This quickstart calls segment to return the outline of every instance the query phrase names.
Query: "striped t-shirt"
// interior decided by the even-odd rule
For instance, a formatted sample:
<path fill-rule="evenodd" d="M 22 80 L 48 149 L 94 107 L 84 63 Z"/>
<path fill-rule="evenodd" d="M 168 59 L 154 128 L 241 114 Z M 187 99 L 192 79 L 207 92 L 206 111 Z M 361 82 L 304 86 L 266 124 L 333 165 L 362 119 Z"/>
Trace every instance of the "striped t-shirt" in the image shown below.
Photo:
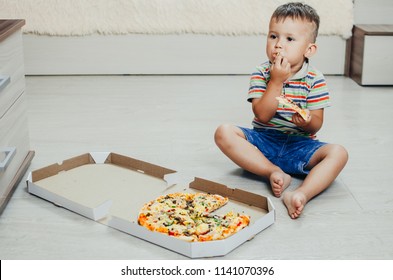
<path fill-rule="evenodd" d="M 314 110 L 324 108 L 330 106 L 329 94 L 325 79 L 322 73 L 306 62 L 296 74 L 283 84 L 282 94 L 296 103 L 303 109 Z M 311 135 L 295 125 L 291 120 L 295 111 L 289 108 L 279 104 L 275 115 L 269 122 L 265 124 L 258 121 L 258 119 L 254 118 L 253 123 L 254 128 L 262 128 L 279 130 L 285 133 L 307 136 L 314 138 L 316 135 Z M 259 98 L 265 93 L 270 77 L 270 62 L 267 62 L 257 67 L 256 71 L 252 74 L 247 98 L 250 103 L 255 98 Z"/>

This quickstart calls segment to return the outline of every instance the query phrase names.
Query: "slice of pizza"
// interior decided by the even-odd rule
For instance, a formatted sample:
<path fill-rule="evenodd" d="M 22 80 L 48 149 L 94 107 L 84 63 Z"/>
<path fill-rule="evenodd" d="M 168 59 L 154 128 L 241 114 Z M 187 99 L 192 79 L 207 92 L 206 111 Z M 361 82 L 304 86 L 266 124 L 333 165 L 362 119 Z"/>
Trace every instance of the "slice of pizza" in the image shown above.
<path fill-rule="evenodd" d="M 206 217 L 203 217 L 196 221 L 196 233 L 198 237 L 198 241 L 204 241 L 221 240 L 226 238 L 234 234 L 249 225 L 250 219 L 248 215 L 237 213 L 232 211 L 222 215 L 214 215 Z"/>
<path fill-rule="evenodd" d="M 170 236 L 178 237 L 183 236 L 191 236 L 195 231 L 195 221 L 189 216 L 189 211 L 185 209 L 186 203 L 185 196 L 176 194 L 166 196 L 162 196 L 145 204 L 140 211 L 138 218 L 138 223 L 142 226 L 150 230 L 166 234 Z M 195 241 L 194 237 L 188 241 Z"/>
<path fill-rule="evenodd" d="M 305 110 L 301 108 L 295 103 L 291 100 L 283 96 L 279 96 L 281 97 L 276 97 L 279 103 L 294 110 L 295 112 L 299 113 L 301 117 L 305 120 L 307 120 L 309 117 L 308 111 Z"/>
<path fill-rule="evenodd" d="M 220 195 L 215 194 L 197 193 L 193 195 L 193 200 L 190 206 L 195 216 L 203 216 L 213 212 L 214 211 L 222 207 L 228 202 L 228 198 Z"/>

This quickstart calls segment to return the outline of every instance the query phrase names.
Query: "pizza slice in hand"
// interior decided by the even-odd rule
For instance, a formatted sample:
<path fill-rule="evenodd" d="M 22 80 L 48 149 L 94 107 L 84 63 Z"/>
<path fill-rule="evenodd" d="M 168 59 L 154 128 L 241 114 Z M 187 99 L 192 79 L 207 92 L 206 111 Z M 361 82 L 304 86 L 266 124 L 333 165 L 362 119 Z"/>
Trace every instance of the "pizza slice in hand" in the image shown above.
<path fill-rule="evenodd" d="M 283 96 L 279 96 L 281 97 L 276 97 L 276 98 L 279 102 L 281 104 L 292 109 L 296 112 L 305 120 L 307 120 L 309 117 L 309 113 L 308 111 L 301 108 L 294 102 L 291 100 Z"/>

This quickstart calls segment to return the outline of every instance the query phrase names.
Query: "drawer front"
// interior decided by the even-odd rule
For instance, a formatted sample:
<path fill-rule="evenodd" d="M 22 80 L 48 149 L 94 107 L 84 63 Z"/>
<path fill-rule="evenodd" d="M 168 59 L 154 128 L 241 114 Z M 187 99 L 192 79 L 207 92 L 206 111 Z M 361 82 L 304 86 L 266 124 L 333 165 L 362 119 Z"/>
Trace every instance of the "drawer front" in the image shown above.
<path fill-rule="evenodd" d="M 27 110 L 25 98 L 25 94 L 22 94 L 15 103 L 0 120 L 0 198 L 1 198 L 8 193 L 9 184 L 13 179 L 20 166 L 24 160 L 29 150 L 29 137 L 28 133 Z"/>
<path fill-rule="evenodd" d="M 10 80 L 7 86 L 0 89 L 0 119 L 9 108 L 21 94 L 24 90 L 25 86 L 24 71 L 23 55 L 22 34 L 20 30 L 17 31 L 4 40 L 0 42 L 0 76 L 9 76 Z"/>
<path fill-rule="evenodd" d="M 365 36 L 364 41 L 363 65 L 362 82 L 363 85 L 393 85 L 393 59 L 391 53 L 393 46 L 393 36 Z"/>

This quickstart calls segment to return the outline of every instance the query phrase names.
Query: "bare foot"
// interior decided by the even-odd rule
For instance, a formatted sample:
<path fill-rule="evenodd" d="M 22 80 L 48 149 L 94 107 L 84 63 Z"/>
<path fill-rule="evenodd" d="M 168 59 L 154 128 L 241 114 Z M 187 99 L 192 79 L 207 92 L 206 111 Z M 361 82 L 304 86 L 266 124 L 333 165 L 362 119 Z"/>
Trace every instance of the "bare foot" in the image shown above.
<path fill-rule="evenodd" d="M 290 184 L 291 180 L 291 176 L 281 171 L 274 171 L 270 176 L 270 181 L 271 187 L 273 192 L 276 197 L 280 197 L 282 193 Z"/>
<path fill-rule="evenodd" d="M 306 197 L 303 193 L 298 191 L 293 191 L 295 192 L 286 192 L 283 197 L 283 201 L 285 205 L 287 208 L 289 216 L 293 219 L 295 219 L 299 217 L 307 201 Z"/>

